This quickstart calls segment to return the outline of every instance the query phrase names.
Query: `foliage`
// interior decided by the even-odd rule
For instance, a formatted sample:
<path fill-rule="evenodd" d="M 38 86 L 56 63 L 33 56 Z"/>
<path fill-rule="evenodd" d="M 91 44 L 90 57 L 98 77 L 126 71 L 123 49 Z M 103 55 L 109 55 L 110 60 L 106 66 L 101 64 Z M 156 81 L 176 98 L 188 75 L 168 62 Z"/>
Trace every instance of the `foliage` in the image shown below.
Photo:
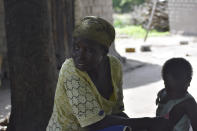
<path fill-rule="evenodd" d="M 137 5 L 139 5 L 145 2 L 145 0 L 113 0 L 113 7 L 115 12 L 123 13 L 127 12 L 131 12 L 132 11 L 134 6 Z"/>
<path fill-rule="evenodd" d="M 114 23 L 113 23 L 115 27 L 122 27 L 126 25 L 130 25 L 131 23 L 130 24 L 131 20 L 131 15 L 129 14 L 123 14 L 125 15 L 119 14 L 114 14 L 113 19 L 114 17 Z"/>
<path fill-rule="evenodd" d="M 116 34 L 119 35 L 125 35 L 130 36 L 136 38 L 144 38 L 146 34 L 146 30 L 143 28 L 142 27 L 142 26 L 127 25 L 125 26 L 115 26 Z M 164 36 L 169 34 L 169 32 L 159 32 L 155 30 L 151 30 L 149 33 L 149 37 L 154 36 Z"/>
<path fill-rule="evenodd" d="M 118 35 L 126 35 L 130 37 L 139 38 L 144 38 L 146 34 L 146 29 L 143 28 L 142 25 L 133 25 L 131 21 L 131 15 L 129 14 L 114 14 L 113 17 L 114 18 L 114 22 L 113 24 L 115 28 L 117 36 Z M 149 37 L 154 36 L 162 36 L 167 35 L 170 33 L 168 32 L 160 32 L 155 30 L 151 30 L 148 35 Z"/>

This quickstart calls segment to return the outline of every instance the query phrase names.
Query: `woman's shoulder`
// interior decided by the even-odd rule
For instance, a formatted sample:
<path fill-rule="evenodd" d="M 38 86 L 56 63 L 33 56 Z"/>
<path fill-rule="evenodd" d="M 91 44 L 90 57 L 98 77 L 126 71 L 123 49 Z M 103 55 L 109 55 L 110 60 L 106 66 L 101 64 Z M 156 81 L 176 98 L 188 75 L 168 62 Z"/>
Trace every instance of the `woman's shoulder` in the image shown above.
<path fill-rule="evenodd" d="M 72 58 L 67 58 L 69 59 L 66 59 L 62 65 L 62 69 L 63 68 L 70 66 L 73 66 L 74 65 L 73 60 Z"/>
<path fill-rule="evenodd" d="M 72 58 L 67 58 L 69 59 L 66 59 L 62 65 L 60 72 L 61 73 L 66 73 L 67 72 L 72 73 L 76 72 L 75 66 Z"/>
<path fill-rule="evenodd" d="M 110 61 L 110 65 L 112 78 L 114 80 L 119 83 L 117 84 L 119 85 L 120 84 L 121 86 L 122 82 L 122 73 L 123 75 L 122 70 L 122 66 L 120 62 L 117 58 L 113 56 L 109 56 Z M 120 85 L 119 87 L 121 87 Z"/>
<path fill-rule="evenodd" d="M 63 74 L 64 78 L 71 79 L 71 78 L 76 79 L 85 79 L 83 78 L 87 79 L 87 77 L 88 77 L 86 72 L 80 71 L 82 70 L 77 69 L 72 58 L 68 58 L 70 59 L 66 59 L 64 63 L 62 65 L 60 72 L 60 74 Z"/>

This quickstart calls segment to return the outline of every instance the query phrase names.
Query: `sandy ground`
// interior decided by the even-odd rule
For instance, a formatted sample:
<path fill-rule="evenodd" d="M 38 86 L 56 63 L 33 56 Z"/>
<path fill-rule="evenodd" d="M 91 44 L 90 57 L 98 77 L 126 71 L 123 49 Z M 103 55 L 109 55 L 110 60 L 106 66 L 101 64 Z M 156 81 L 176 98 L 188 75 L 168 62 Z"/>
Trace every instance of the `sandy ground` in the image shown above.
<path fill-rule="evenodd" d="M 155 101 L 158 91 L 164 87 L 163 82 L 161 78 L 161 69 L 164 62 L 168 59 L 174 57 L 183 57 L 190 61 L 193 67 L 194 71 L 193 79 L 189 91 L 197 100 L 197 80 L 196 82 L 197 76 L 197 39 L 192 37 L 172 36 L 168 36 L 164 37 L 160 37 L 150 38 L 144 44 L 143 40 L 128 38 L 116 38 L 116 48 L 119 53 L 123 56 L 127 58 L 127 64 L 124 69 L 123 83 L 124 93 L 125 112 L 131 117 L 155 116 L 155 112 L 156 108 Z M 10 96 L 9 89 L 0 89 L 0 119 L 7 114 L 10 110 Z M 139 48 L 143 45 L 150 45 L 152 52 L 141 52 Z M 128 47 L 136 48 L 136 53 L 126 53 L 124 49 Z M 187 41 L 190 43 L 187 45 L 180 45 L 180 41 Z M 136 67 L 135 69 L 129 67 L 129 65 Z"/>

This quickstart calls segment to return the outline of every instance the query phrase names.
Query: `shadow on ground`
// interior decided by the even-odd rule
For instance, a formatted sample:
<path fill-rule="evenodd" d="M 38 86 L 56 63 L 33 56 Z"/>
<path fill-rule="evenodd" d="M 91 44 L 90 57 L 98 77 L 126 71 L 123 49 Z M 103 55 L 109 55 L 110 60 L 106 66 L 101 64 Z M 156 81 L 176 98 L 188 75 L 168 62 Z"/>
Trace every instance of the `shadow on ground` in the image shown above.
<path fill-rule="evenodd" d="M 161 80 L 161 68 L 163 68 L 159 65 L 147 63 L 139 61 L 128 59 L 127 59 L 125 64 L 123 64 L 123 87 L 124 89 L 140 87 L 140 86 L 152 83 Z"/>

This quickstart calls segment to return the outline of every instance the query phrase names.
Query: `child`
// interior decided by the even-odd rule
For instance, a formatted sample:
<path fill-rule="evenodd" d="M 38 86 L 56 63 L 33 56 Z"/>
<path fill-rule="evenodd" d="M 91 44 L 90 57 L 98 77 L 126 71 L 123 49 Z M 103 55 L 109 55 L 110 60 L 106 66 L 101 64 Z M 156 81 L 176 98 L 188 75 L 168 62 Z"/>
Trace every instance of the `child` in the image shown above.
<path fill-rule="evenodd" d="M 195 100 L 192 96 L 192 95 L 187 92 L 187 90 L 190 85 L 190 84 L 192 77 L 192 73 L 193 73 L 191 64 L 186 60 L 183 58 L 172 58 L 165 62 L 165 63 L 162 69 L 162 77 L 164 81 L 165 88 L 161 90 L 158 94 L 158 99 L 157 97 L 156 103 L 158 107 L 156 111 L 156 115 L 162 117 L 169 119 L 173 126 L 174 126 L 173 131 L 189 131 L 190 123 L 191 123 L 193 130 L 193 131 L 197 131 L 197 105 Z"/>

